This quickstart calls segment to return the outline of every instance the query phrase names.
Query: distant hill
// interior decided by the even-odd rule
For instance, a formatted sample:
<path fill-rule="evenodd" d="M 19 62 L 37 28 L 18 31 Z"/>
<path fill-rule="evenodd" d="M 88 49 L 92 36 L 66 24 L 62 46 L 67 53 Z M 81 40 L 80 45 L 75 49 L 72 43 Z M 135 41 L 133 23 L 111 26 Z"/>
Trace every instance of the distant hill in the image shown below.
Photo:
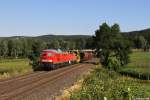
<path fill-rule="evenodd" d="M 83 38 L 81 39 L 86 39 L 92 37 L 89 35 L 43 35 L 39 36 L 32 37 L 28 36 L 19 36 L 5 37 L 0 37 L 0 39 L 17 39 L 26 38 L 30 38 L 42 40 L 48 42 L 48 41 L 52 41 L 54 39 L 61 39 L 65 40 L 63 39 L 67 40 L 71 40 L 78 39 Z"/>
<path fill-rule="evenodd" d="M 86 39 L 92 37 L 89 35 L 44 35 L 35 37 L 34 38 L 40 39 L 46 41 L 50 41 L 54 39 L 62 39 L 69 40 L 80 39 L 81 38 Z"/>
<path fill-rule="evenodd" d="M 33 37 L 25 36 L 14 36 L 10 37 L 0 37 L 0 39 L 14 39 L 27 38 L 31 38 Z"/>
<path fill-rule="evenodd" d="M 40 36 L 31 37 L 29 36 L 20 36 L 6 37 L 0 37 L 0 39 L 16 39 L 20 38 L 18 39 L 23 38 L 28 38 L 39 39 L 44 41 L 48 41 L 46 42 L 51 41 L 54 39 L 63 39 L 68 40 L 81 39 L 79 38 L 86 39 L 92 37 L 91 35 L 42 35 Z M 136 35 L 141 35 L 145 37 L 149 42 L 150 44 L 150 28 L 148 29 L 147 29 L 136 31 L 126 32 L 122 32 L 123 34 L 129 38 L 133 39 Z"/>
<path fill-rule="evenodd" d="M 150 28 L 146 29 L 137 31 L 126 32 L 122 32 L 126 34 L 125 35 L 135 36 L 136 35 L 140 35 L 145 36 L 149 35 L 150 37 Z"/>
<path fill-rule="evenodd" d="M 137 31 L 127 32 L 123 32 L 125 36 L 126 36 L 131 40 L 132 40 L 136 37 L 134 36 L 143 36 L 148 42 L 150 45 L 150 28 L 146 29 Z"/>

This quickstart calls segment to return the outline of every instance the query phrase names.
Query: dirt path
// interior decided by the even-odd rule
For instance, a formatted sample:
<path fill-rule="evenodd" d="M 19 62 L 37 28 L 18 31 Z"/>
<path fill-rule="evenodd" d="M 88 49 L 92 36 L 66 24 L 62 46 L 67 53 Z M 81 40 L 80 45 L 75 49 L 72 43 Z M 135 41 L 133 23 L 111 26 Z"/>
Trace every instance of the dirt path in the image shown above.
<path fill-rule="evenodd" d="M 64 89 L 65 87 L 69 87 L 74 84 L 73 83 L 77 81 L 78 78 L 86 72 L 90 70 L 90 69 L 95 66 L 93 64 L 89 64 L 83 63 L 85 64 L 78 64 L 69 66 L 55 70 L 47 72 L 42 71 L 42 72 L 33 73 L 26 75 L 10 79 L 6 80 L 0 81 L 0 100 L 38 100 L 55 99 L 53 98 L 57 95 L 60 95 L 60 91 Z"/>

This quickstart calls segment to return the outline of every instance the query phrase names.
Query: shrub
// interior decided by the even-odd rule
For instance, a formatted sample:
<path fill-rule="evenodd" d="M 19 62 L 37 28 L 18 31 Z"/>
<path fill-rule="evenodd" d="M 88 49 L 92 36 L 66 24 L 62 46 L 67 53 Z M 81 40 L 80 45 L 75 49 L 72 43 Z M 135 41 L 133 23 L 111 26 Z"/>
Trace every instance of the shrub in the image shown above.
<path fill-rule="evenodd" d="M 87 76 L 84 80 L 82 84 L 82 86 L 81 90 L 73 92 L 71 95 L 70 99 L 73 100 L 104 100 L 104 98 L 110 100 L 131 100 L 135 98 L 136 97 L 149 97 L 149 95 L 147 94 L 150 90 L 150 86 L 148 84 L 150 83 L 142 83 L 143 85 L 142 89 L 141 86 L 140 88 L 141 84 L 140 82 L 134 82 L 138 80 L 134 80 L 126 78 L 125 78 L 116 73 L 116 72 L 108 70 L 101 68 L 97 68 L 90 74 L 92 75 Z M 147 90 L 144 89 L 147 88 Z M 143 82 L 142 80 L 141 82 Z"/>

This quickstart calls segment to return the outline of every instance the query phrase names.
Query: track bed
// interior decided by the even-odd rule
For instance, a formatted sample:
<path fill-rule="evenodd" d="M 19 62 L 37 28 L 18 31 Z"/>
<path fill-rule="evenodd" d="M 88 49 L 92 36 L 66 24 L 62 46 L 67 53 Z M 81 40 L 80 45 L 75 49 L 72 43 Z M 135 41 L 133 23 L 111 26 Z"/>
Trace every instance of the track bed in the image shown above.
<path fill-rule="evenodd" d="M 55 70 L 47 72 L 41 71 L 42 72 L 37 72 L 10 79 L 6 80 L 1 80 L 0 83 L 0 100 L 42 100 L 51 99 L 55 99 L 55 96 L 59 95 L 61 90 L 62 90 L 66 87 L 69 87 L 74 84 L 73 83 L 77 81 L 78 78 L 86 72 L 90 70 L 90 69 L 95 66 L 92 64 L 87 64 L 85 63 L 81 64 L 77 64 L 65 67 Z"/>

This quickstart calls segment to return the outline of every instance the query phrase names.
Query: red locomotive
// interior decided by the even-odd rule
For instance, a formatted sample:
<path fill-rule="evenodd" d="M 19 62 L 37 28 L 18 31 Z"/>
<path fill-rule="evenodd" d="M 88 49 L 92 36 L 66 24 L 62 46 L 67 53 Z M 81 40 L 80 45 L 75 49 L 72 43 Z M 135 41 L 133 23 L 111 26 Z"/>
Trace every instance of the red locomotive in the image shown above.
<path fill-rule="evenodd" d="M 68 64 L 70 64 L 76 62 L 76 55 L 73 53 L 63 52 L 59 50 L 49 49 L 47 50 L 43 50 L 40 57 L 39 66 L 42 67 L 47 70 L 53 69 L 61 65 Z"/>
<path fill-rule="evenodd" d="M 60 50 L 50 49 L 46 49 L 48 50 L 43 50 L 40 57 L 39 63 L 39 67 L 45 70 L 49 70 L 57 68 L 62 65 L 77 63 L 78 62 L 88 60 L 92 58 L 92 53 L 90 52 L 83 52 L 85 51 L 79 52 L 80 51 L 76 52 L 72 52 L 72 53 L 67 52 L 63 52 Z"/>

